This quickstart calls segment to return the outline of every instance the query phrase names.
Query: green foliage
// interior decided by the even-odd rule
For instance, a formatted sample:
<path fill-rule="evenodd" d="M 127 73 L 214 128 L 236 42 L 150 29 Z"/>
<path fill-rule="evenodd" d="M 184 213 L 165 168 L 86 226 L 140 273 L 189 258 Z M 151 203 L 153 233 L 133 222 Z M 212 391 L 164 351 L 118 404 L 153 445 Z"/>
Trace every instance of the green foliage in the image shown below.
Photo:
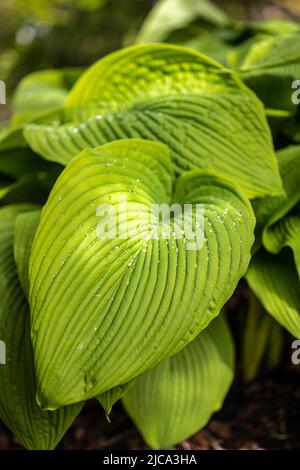
<path fill-rule="evenodd" d="M 41 212 L 40 208 L 35 210 L 24 213 L 18 215 L 15 222 L 14 239 L 14 257 L 18 273 L 20 283 L 27 301 L 29 296 L 29 283 L 28 272 L 29 260 L 31 252 L 31 249 L 35 233 L 39 223 Z"/>
<path fill-rule="evenodd" d="M 299 63 L 299 26 L 289 22 L 246 23 L 234 21 L 207 1 L 199 3 L 167 0 L 158 3 L 142 28 L 137 41 L 173 41 L 182 45 L 160 44 L 137 45 L 106 56 L 84 71 L 71 69 L 39 71 L 23 79 L 15 92 L 11 125 L 0 130 L 0 321 L 0 339 L 7 342 L 7 365 L 0 365 L 0 417 L 26 448 L 54 448 L 87 399 L 97 398 L 108 417 L 114 403 L 120 399 L 150 448 L 170 447 L 202 428 L 221 406 L 233 378 L 234 346 L 222 309 L 233 294 L 240 279 L 245 276 L 252 293 L 243 333 L 242 362 L 245 379 L 254 378 L 263 363 L 272 368 L 280 362 L 285 330 L 300 339 L 300 302 L 299 293 L 300 257 L 300 148 L 292 143 L 297 141 L 298 107 L 291 102 L 291 81 L 297 78 Z M 169 238 L 163 220 L 153 238 L 154 224 L 147 218 L 152 204 L 204 205 L 202 246 L 189 250 L 189 244 L 195 241 L 197 222 L 195 210 L 189 216 L 194 233 L 178 238 L 178 218 L 171 216 Z M 106 219 L 97 209 L 103 205 L 115 209 L 117 235 L 104 239 L 98 236 L 99 223 Z M 120 198 L 126 198 L 127 206 L 119 206 Z M 171 12 L 166 22 L 162 20 L 167 11 Z M 218 56 L 226 66 L 215 61 Z"/>
<path fill-rule="evenodd" d="M 266 311 L 271 315 L 296 338 L 300 338 L 300 301 L 299 278 L 292 259 L 285 253 L 275 256 L 262 251 L 256 254 L 252 260 L 246 277 L 250 286 L 260 300 Z"/>
<path fill-rule="evenodd" d="M 209 0 L 158 0 L 146 18 L 136 38 L 136 43 L 170 42 L 183 45 L 204 53 L 233 68 L 239 68 L 250 48 L 255 47 L 257 42 L 288 35 L 300 32 L 299 24 L 286 20 L 272 20 L 261 22 L 254 22 L 235 20 Z"/>
<path fill-rule="evenodd" d="M 145 16 L 153 4 L 153 0 L 8 0 L 3 0 L 1 4 L 0 55 L 0 79 L 5 80 L 7 84 L 8 96 L 10 97 L 18 81 L 33 71 L 71 67 L 84 67 L 96 61 L 100 57 L 120 48 L 126 43 L 132 41 Z"/>
<path fill-rule="evenodd" d="M 256 297 L 252 294 L 250 299 L 243 340 L 242 345 L 242 369 L 245 380 L 251 380 L 255 378 L 264 360 L 269 370 L 277 367 L 281 360 L 283 341 L 283 333 L 279 324 L 269 315 L 266 312 Z M 248 272 L 247 279 L 250 280 L 250 286 L 253 278 L 254 280 L 253 285 L 259 289 L 259 285 L 264 284 L 264 286 L 261 290 L 261 298 L 265 300 L 265 291 L 269 288 L 263 274 L 259 280 L 259 275 L 260 257 L 258 263 L 253 263 Z M 254 271 L 258 274 L 256 279 Z M 276 307 L 274 311 L 279 310 Z"/>
<path fill-rule="evenodd" d="M 51 125 L 35 124 L 26 126 L 24 136 L 33 150 L 49 160 L 65 164 L 80 150 L 118 139 L 130 137 L 157 140 L 168 145 L 172 151 L 175 172 L 179 174 L 187 170 L 205 168 L 217 170 L 242 186 L 248 196 L 255 197 L 267 194 L 280 194 L 282 190 L 270 134 L 262 105 L 253 93 L 244 86 L 235 75 L 207 57 L 184 48 L 167 45 L 134 46 L 113 54 L 101 60 L 86 71 L 77 82 L 65 101 L 64 112 L 64 123 Z M 243 171 L 246 164 L 248 171 Z"/>
<path fill-rule="evenodd" d="M 11 205 L 0 209 L 0 267 L 1 271 L 0 286 L 1 303 L 0 308 L 0 336 L 6 345 L 6 364 L 0 366 L 0 418 L 12 431 L 23 445 L 30 449 L 50 449 L 54 448 L 81 409 L 80 404 L 51 413 L 40 409 L 37 404 L 35 398 L 36 388 L 32 348 L 30 338 L 29 315 L 29 308 L 20 286 L 14 259 L 13 247 L 15 223 L 19 215 L 31 211 L 35 207 L 24 205 Z"/>
<path fill-rule="evenodd" d="M 177 31 L 177 34 L 180 35 L 180 31 L 187 37 L 192 34 L 193 26 L 196 21 L 196 26 L 202 26 L 207 28 L 228 26 L 231 22 L 229 17 L 221 10 L 217 8 L 214 4 L 206 0 L 201 0 L 196 2 L 193 0 L 160 0 L 155 5 L 146 19 L 136 39 L 137 43 L 158 42 L 164 42 L 162 41 L 172 42 L 172 34 Z"/>
<path fill-rule="evenodd" d="M 173 175 L 169 149 L 157 143 L 132 139 L 114 142 L 92 150 L 85 150 L 71 161 L 58 179 L 44 208 L 32 248 L 29 271 L 32 339 L 35 357 L 39 401 L 44 408 L 50 409 L 91 398 L 129 381 L 179 350 L 198 335 L 218 313 L 247 269 L 253 237 L 254 221 L 251 206 L 237 186 L 216 174 L 206 171 L 187 172 L 179 178 L 172 191 Z M 200 250 L 189 250 L 187 244 L 192 241 L 187 238 L 176 239 L 177 221 L 172 222 L 170 238 L 165 238 L 163 225 L 159 229 L 157 240 L 148 237 L 155 226 L 148 222 L 148 212 L 153 204 L 175 203 L 183 204 L 205 203 L 205 246 Z M 108 241 L 97 238 L 97 206 L 115 203 L 118 223 L 116 237 Z M 127 209 L 119 208 L 119 195 L 127 196 Z M 125 230 L 132 234 L 136 225 L 141 228 L 137 236 L 126 238 Z M 121 211 L 126 210 L 129 227 L 122 222 Z M 66 334 L 69 342 L 62 341 Z"/>
<path fill-rule="evenodd" d="M 82 72 L 81 69 L 67 69 L 63 70 L 46 70 L 32 73 L 24 78 L 19 84 L 13 99 L 12 108 L 13 115 L 12 124 L 17 126 L 25 122 L 32 121 L 52 113 L 56 110 L 58 111 L 63 105 L 69 89 L 71 88 Z"/>
<path fill-rule="evenodd" d="M 230 332 L 222 313 L 218 318 L 211 323 L 196 339 L 188 344 L 181 352 L 162 362 L 158 366 L 139 377 L 123 398 L 123 402 L 126 410 L 137 426 L 148 445 L 155 449 L 167 448 L 180 441 L 187 438 L 206 425 L 213 412 L 217 411 L 221 408 L 224 398 L 233 379 L 234 357 L 234 347 Z"/>
<path fill-rule="evenodd" d="M 258 199 L 253 204 L 257 220 L 256 235 L 257 245 L 261 241 L 261 248 L 252 260 L 247 275 L 248 282 L 268 313 L 270 314 L 295 337 L 300 337 L 300 292 L 299 288 L 300 262 L 299 228 L 300 224 L 299 212 L 300 190 L 300 146 L 289 146 L 277 153 L 279 168 L 284 186 L 285 194 L 281 197 Z M 292 249 L 293 257 L 287 250 L 283 250 L 284 246 Z"/>

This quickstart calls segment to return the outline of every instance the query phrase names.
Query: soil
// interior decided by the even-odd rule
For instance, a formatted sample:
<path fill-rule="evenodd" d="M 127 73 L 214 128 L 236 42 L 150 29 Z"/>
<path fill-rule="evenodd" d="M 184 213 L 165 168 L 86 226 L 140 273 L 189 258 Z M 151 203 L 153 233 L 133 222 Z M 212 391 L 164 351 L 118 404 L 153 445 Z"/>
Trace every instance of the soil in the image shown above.
<path fill-rule="evenodd" d="M 189 439 L 176 446 L 175 449 L 194 450 L 205 450 L 212 449 L 216 450 L 231 449 L 256 450 L 273 449 L 300 449 L 300 380 L 299 367 L 288 367 L 276 372 L 263 375 L 254 381 L 246 384 L 239 379 L 234 383 L 221 411 L 213 416 L 208 425 L 202 430 Z M 97 450 L 101 449 L 110 450 L 117 449 L 122 450 L 126 449 L 131 450 L 148 449 L 122 408 L 121 404 L 117 404 L 114 408 L 111 415 L 111 423 L 107 422 L 96 401 L 89 401 L 66 434 L 58 448 L 69 450 Z M 0 423 L 0 450 L 8 449 L 15 450 L 22 448 L 8 430 Z"/>

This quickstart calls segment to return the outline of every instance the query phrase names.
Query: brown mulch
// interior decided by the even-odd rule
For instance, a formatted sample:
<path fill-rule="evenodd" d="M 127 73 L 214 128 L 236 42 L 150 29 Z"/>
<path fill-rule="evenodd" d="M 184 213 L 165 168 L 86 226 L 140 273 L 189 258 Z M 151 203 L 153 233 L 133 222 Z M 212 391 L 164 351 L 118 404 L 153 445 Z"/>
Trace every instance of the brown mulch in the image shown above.
<path fill-rule="evenodd" d="M 230 449 L 258 450 L 269 449 L 300 449 L 300 378 L 299 369 L 289 369 L 266 375 L 249 384 L 245 384 L 238 380 L 234 383 L 221 411 L 215 415 L 204 429 L 189 439 L 176 446 L 176 449 L 193 450 L 202 450 L 213 449 L 217 450 Z M 119 403 L 116 405 L 111 415 L 111 423 L 107 422 L 96 401 L 90 401 L 78 417 L 61 442 L 59 449 L 76 450 L 102 449 L 110 450 L 117 449 L 128 449 L 135 450 L 147 448 Z M 16 440 L 4 426 L 0 424 L 0 449 L 21 449 Z"/>

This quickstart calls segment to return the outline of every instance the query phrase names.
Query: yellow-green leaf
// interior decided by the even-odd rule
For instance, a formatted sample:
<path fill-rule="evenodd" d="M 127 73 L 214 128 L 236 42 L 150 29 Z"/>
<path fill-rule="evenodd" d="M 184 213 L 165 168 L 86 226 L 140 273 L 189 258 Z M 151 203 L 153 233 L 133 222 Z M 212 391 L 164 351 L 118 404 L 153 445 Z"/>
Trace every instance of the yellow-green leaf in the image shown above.
<path fill-rule="evenodd" d="M 135 383 L 123 398 L 123 403 L 127 412 L 134 422 L 148 445 L 154 449 L 167 449 L 192 435 L 206 425 L 212 414 L 220 409 L 233 378 L 234 372 L 234 346 L 230 331 L 222 314 L 211 323 L 198 337 L 184 348 L 176 355 L 163 361 L 157 366 L 136 379 Z"/>
<path fill-rule="evenodd" d="M 81 408 L 80 404 L 53 412 L 43 411 L 39 408 L 36 402 L 36 387 L 32 349 L 30 337 L 29 314 L 29 308 L 19 283 L 17 271 L 14 260 L 13 249 L 14 227 L 16 218 L 20 214 L 33 210 L 34 206 L 26 205 L 12 205 L 0 209 L 0 295 L 1 299 L 0 308 L 0 339 L 6 344 L 6 353 L 5 364 L 0 364 L 0 419 L 8 426 L 19 441 L 28 449 L 51 449 L 55 447 Z"/>
<path fill-rule="evenodd" d="M 253 239 L 254 217 L 250 203 L 236 185 L 213 172 L 195 171 L 182 175 L 173 191 L 173 176 L 170 153 L 166 146 L 149 141 L 125 140 L 111 143 L 99 148 L 84 151 L 71 161 L 58 179 L 43 210 L 32 248 L 29 273 L 30 285 L 31 327 L 38 385 L 38 398 L 41 405 L 50 409 L 77 402 L 100 394 L 127 382 L 176 352 L 198 335 L 219 312 L 232 293 L 248 266 Z M 170 238 L 164 236 L 165 225 L 161 223 L 155 237 L 150 236 L 158 225 L 148 222 L 149 210 L 156 204 L 202 204 L 204 208 L 204 244 L 197 249 L 189 247 L 189 237 L 184 234 L 178 240 L 175 235 L 178 225 L 177 219 L 171 220 Z M 99 220 L 98 208 L 104 204 L 113 206 L 117 216 L 117 236 L 106 239 L 97 235 Z M 125 237 L 124 213 L 128 216 L 129 228 Z M 127 197 L 127 207 L 119 205 L 120 197 Z M 194 230 L 197 222 L 194 212 L 191 219 Z M 130 229 L 137 229 L 133 237 Z"/>

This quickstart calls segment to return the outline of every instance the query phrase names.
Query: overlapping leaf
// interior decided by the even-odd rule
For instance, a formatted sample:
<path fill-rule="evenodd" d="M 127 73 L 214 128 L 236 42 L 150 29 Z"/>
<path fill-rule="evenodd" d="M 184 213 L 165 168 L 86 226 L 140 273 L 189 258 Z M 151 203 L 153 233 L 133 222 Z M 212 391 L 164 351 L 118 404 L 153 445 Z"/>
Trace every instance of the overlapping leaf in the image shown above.
<path fill-rule="evenodd" d="M 137 43 L 145 43 L 160 42 L 168 40 L 170 34 L 176 30 L 183 29 L 187 29 L 190 23 L 202 21 L 210 25 L 223 26 L 230 23 L 230 18 L 221 10 L 208 0 L 201 0 L 196 2 L 193 0 L 160 0 L 155 5 L 146 19 L 136 39 Z"/>
<path fill-rule="evenodd" d="M 0 131 L 0 151 L 8 150 L 18 148 L 25 148 L 29 147 L 23 136 L 22 126 L 14 126 L 12 127 L 6 127 Z"/>
<path fill-rule="evenodd" d="M 251 261 L 246 277 L 250 286 L 266 310 L 270 314 L 296 338 L 300 338 L 300 299 L 299 278 L 292 259 L 288 252 L 281 253 L 275 256 L 260 250 Z"/>
<path fill-rule="evenodd" d="M 292 249 L 294 253 L 295 261 L 298 272 L 300 279 L 300 209 L 299 204 L 290 214 L 267 231 L 264 238 L 264 243 L 267 249 L 272 253 L 279 253 L 284 246 L 288 246 Z"/>
<path fill-rule="evenodd" d="M 182 47 L 158 45 L 137 46 L 114 53 L 99 61 L 84 73 L 71 91 L 65 103 L 65 124 L 48 125 L 34 124 L 27 126 L 24 134 L 32 149 L 47 159 L 66 164 L 82 149 L 94 147 L 117 139 L 128 138 L 143 138 L 163 142 L 172 149 L 174 168 L 177 173 L 192 169 L 215 169 L 241 185 L 248 196 L 253 197 L 268 194 L 280 194 L 282 189 L 269 130 L 262 105 L 253 93 L 243 85 L 235 75 L 207 57 Z"/>
<path fill-rule="evenodd" d="M 61 166 L 56 163 L 46 161 L 30 149 L 23 138 L 21 126 L 4 129 L 0 136 L 0 178 L 5 181 L 3 185 L 1 183 L 0 196 L 1 204 L 6 203 L 23 202 L 44 203 L 55 181 L 61 170 Z"/>
<path fill-rule="evenodd" d="M 252 48 L 244 62 L 243 67 L 245 69 L 266 68 L 279 66 L 288 64 L 289 63 L 300 63 L 300 54 L 299 50 L 300 38 L 300 33 L 285 35 L 267 39 L 256 45 Z"/>
<path fill-rule="evenodd" d="M 295 261 L 299 275 L 300 271 L 299 221 L 300 179 L 300 146 L 290 146 L 277 153 L 280 171 L 285 191 L 285 196 L 274 198 L 268 197 L 253 202 L 257 220 L 256 247 L 258 249 L 260 238 L 265 249 L 274 255 L 267 254 L 262 248 L 252 260 L 247 276 L 251 288 L 269 313 L 294 336 L 298 337 L 300 333 L 300 316 L 299 277 L 295 268 Z M 287 251 L 281 251 L 286 246 L 292 248 L 294 255 L 294 261 Z"/>
<path fill-rule="evenodd" d="M 265 243 L 267 235 L 274 225 L 287 216 L 300 199 L 300 146 L 289 146 L 277 153 L 279 168 L 285 192 L 284 195 L 277 197 L 267 197 L 253 201 L 253 205 L 257 221 L 257 242 L 259 242 L 262 235 L 266 249 L 270 249 Z"/>
<path fill-rule="evenodd" d="M 286 195 L 285 198 L 274 198 L 272 211 L 269 207 L 269 219 L 265 227 L 263 234 L 263 243 L 265 248 L 270 252 L 276 254 L 285 246 L 289 246 L 293 250 L 297 268 L 300 277 L 300 248 L 299 239 L 300 217 L 299 203 L 300 199 L 300 146 L 291 146 L 277 153 L 281 173 Z M 267 201 L 265 206 L 268 207 Z"/>
<path fill-rule="evenodd" d="M 13 254 L 13 241 L 15 220 L 19 214 L 32 210 L 33 206 L 23 205 L 13 205 L 0 209 L 0 268 L 1 272 L 0 281 L 0 294 L 1 298 L 0 311 L 0 339 L 6 343 L 6 364 L 0 366 L 0 418 L 11 430 L 20 442 L 29 449 L 51 449 L 55 447 L 81 408 L 80 404 L 55 412 L 49 412 L 40 410 L 36 402 L 35 393 L 36 392 L 32 348 L 30 339 L 29 316 L 29 308 L 20 286 Z"/>
<path fill-rule="evenodd" d="M 40 218 L 41 210 L 37 208 L 35 210 L 20 214 L 16 217 L 14 232 L 14 257 L 21 286 L 26 297 L 28 299 L 29 290 L 28 267 L 32 244 Z"/>
<path fill-rule="evenodd" d="M 253 45 L 246 57 L 241 68 L 241 76 L 245 82 L 260 98 L 268 108 L 280 109 L 290 111 L 296 113 L 296 107 L 292 100 L 292 95 L 293 91 L 292 86 L 293 81 L 298 79 L 300 72 L 300 55 L 299 51 L 300 41 L 300 32 L 293 34 L 280 35 L 259 41 Z"/>
<path fill-rule="evenodd" d="M 132 380 L 131 381 L 122 385 L 120 385 L 111 389 L 106 392 L 105 392 L 98 397 L 98 399 L 103 409 L 108 420 L 109 420 L 109 416 L 114 405 L 117 402 L 123 397 L 134 384 L 135 382 L 136 381 Z"/>
<path fill-rule="evenodd" d="M 59 118 L 59 111 L 68 92 L 81 71 L 76 69 L 62 69 L 36 72 L 26 77 L 20 82 L 13 100 L 13 114 L 12 125 L 0 130 L 0 173 L 13 179 L 9 184 L 5 185 L 0 194 L 1 199 L 6 198 L 5 202 L 43 202 L 58 175 L 60 170 L 58 165 L 47 163 L 36 154 L 30 150 L 23 136 L 23 126 L 25 121 L 47 123 Z M 28 190 L 29 185 L 32 189 L 33 197 Z M 41 193 L 41 198 L 35 193 Z M 8 194 L 11 199 L 6 199 Z"/>
<path fill-rule="evenodd" d="M 242 349 L 242 371 L 245 380 L 252 380 L 256 377 L 260 367 L 264 360 L 269 370 L 277 367 L 280 362 L 282 353 L 283 339 L 282 329 L 278 322 L 270 315 L 266 311 L 256 297 L 252 292 L 250 298 L 243 338 Z M 256 290 L 257 279 L 254 274 L 254 280 L 252 284 Z M 262 291 L 261 286 L 259 291 Z"/>
<path fill-rule="evenodd" d="M 37 155 L 33 153 L 30 149 L 24 149 L 17 148 L 13 149 L 0 151 L 0 173 L 9 177 L 14 178 L 22 178 L 20 177 L 36 174 L 42 172 L 48 172 L 55 168 L 59 165 L 52 164 L 42 159 Z"/>
<path fill-rule="evenodd" d="M 250 204 L 236 185 L 211 172 L 197 171 L 184 174 L 178 182 L 172 199 L 173 176 L 169 150 L 161 144 L 133 139 L 111 143 L 96 149 L 84 151 L 72 160 L 59 178 L 43 211 L 33 246 L 29 269 L 32 338 L 35 356 L 39 401 L 44 408 L 54 408 L 99 395 L 134 378 L 176 352 L 200 333 L 219 312 L 225 301 L 229 298 L 248 265 L 253 238 L 254 218 Z M 172 219 L 170 237 L 165 237 L 163 225 L 155 236 L 151 236 L 152 225 L 148 223 L 149 211 L 153 204 L 172 203 L 204 204 L 205 215 L 204 224 L 205 240 L 201 249 L 188 249 L 188 238 L 176 238 L 177 221 Z M 110 203 L 116 209 L 118 235 L 105 240 L 97 234 L 100 219 L 96 209 Z M 125 229 L 124 214 L 128 216 L 130 234 L 133 227 L 137 229 L 136 235 L 122 238 Z M 127 197 L 127 207 L 119 206 L 120 197 Z M 196 222 L 193 215 L 191 220 L 194 230 Z"/>
<path fill-rule="evenodd" d="M 198 337 L 174 356 L 163 361 L 157 366 L 136 379 L 135 383 L 123 398 L 123 403 L 127 412 L 134 422 L 149 446 L 155 449 L 168 448 L 189 437 L 206 425 L 212 414 L 220 408 L 233 378 L 234 348 L 230 331 L 222 314 L 211 323 Z"/>
<path fill-rule="evenodd" d="M 55 116 L 54 111 L 58 110 L 62 107 L 69 90 L 78 78 L 82 72 L 81 69 L 61 69 L 59 70 L 45 70 L 32 73 L 26 76 L 19 84 L 13 99 L 12 108 L 13 115 L 12 120 L 12 124 L 17 126 L 25 122 L 32 121 L 42 116 L 51 113 Z"/>

